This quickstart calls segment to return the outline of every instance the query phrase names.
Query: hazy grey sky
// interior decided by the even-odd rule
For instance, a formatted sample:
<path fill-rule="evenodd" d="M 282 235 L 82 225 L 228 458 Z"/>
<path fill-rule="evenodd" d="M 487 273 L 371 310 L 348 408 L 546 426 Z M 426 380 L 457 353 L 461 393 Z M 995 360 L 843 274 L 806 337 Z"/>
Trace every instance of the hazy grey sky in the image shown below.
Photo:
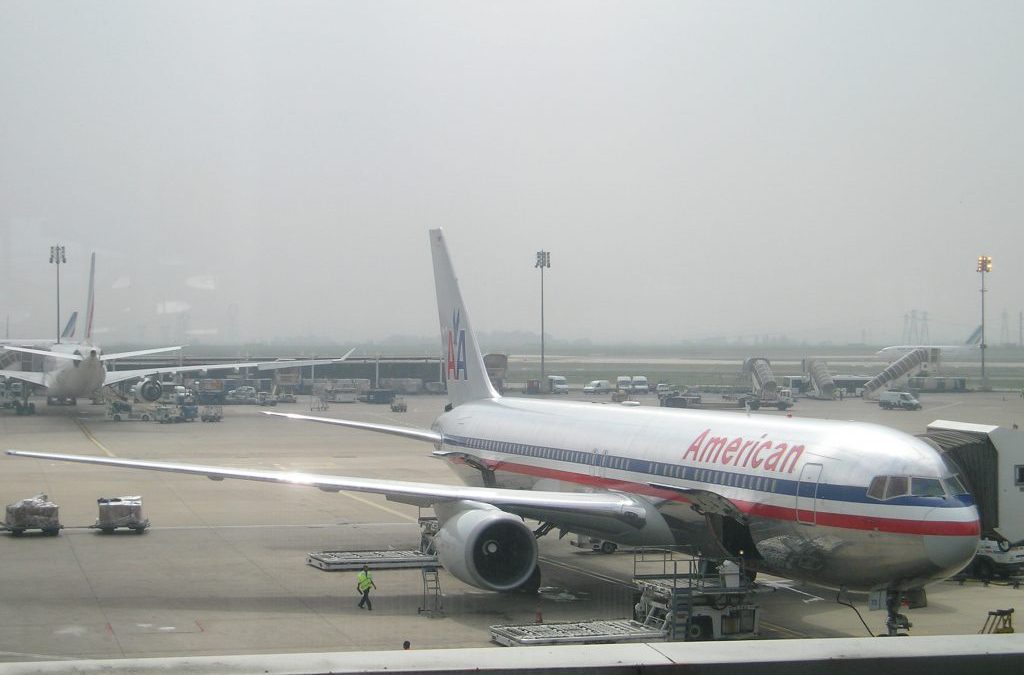
<path fill-rule="evenodd" d="M 539 330 L 539 273 L 532 267 L 537 249 L 552 251 L 552 268 L 546 275 L 547 330 L 558 338 L 649 341 L 782 333 L 801 339 L 899 341 L 907 310 L 927 310 L 932 339 L 960 339 L 979 322 L 977 254 L 995 257 L 988 298 L 990 343 L 999 336 L 1004 309 L 1015 340 L 1024 276 L 1020 216 L 1024 202 L 1024 2 L 278 2 L 4 2 L 0 9 L 0 318 L 11 316 L 11 334 L 49 336 L 54 330 L 52 243 L 65 243 L 69 259 L 62 271 L 63 309 L 83 308 L 89 250 L 99 255 L 97 326 L 106 342 L 161 342 L 183 327 L 203 340 L 253 340 L 313 333 L 344 343 L 437 332 L 427 229 L 444 226 L 477 330 Z"/>

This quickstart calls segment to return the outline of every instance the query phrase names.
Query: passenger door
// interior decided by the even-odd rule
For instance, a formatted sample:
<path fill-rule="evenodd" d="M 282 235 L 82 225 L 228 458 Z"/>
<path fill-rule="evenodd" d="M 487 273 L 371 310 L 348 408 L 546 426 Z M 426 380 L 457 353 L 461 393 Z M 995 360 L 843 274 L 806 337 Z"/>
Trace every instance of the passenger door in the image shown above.
<path fill-rule="evenodd" d="M 803 466 L 797 486 L 795 504 L 797 522 L 816 526 L 816 503 L 819 480 L 822 472 L 822 464 L 810 463 Z"/>

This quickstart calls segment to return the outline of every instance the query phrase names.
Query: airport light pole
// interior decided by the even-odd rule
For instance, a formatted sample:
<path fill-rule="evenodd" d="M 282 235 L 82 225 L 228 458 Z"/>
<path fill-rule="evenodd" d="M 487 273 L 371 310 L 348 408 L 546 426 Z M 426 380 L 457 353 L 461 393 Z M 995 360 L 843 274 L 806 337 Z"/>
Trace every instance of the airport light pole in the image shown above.
<path fill-rule="evenodd" d="M 550 268 L 550 253 L 542 250 L 536 253 L 536 259 L 535 268 L 540 268 L 541 274 L 541 378 L 540 376 L 542 391 L 544 386 L 545 372 L 545 338 L 544 334 L 545 330 L 544 321 L 544 268 Z"/>
<path fill-rule="evenodd" d="M 988 383 L 985 365 L 985 355 L 987 347 L 985 335 L 985 274 L 992 272 L 992 257 L 983 255 L 978 257 L 977 270 L 981 276 L 981 341 L 980 345 L 981 359 L 981 377 L 983 390 L 988 390 Z"/>
<path fill-rule="evenodd" d="M 59 345 L 61 336 L 60 305 L 60 295 L 59 276 L 60 264 L 66 263 L 65 248 L 63 245 L 50 246 L 50 258 L 49 262 L 56 265 L 56 281 L 57 317 L 57 342 Z"/>

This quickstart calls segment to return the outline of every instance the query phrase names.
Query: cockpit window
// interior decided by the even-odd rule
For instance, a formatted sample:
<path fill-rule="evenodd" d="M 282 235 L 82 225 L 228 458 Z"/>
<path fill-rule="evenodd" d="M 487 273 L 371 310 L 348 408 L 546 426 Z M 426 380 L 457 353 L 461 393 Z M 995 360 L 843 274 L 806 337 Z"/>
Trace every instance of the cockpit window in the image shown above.
<path fill-rule="evenodd" d="M 945 497 L 949 495 L 967 494 L 966 489 L 956 476 L 951 476 L 943 479 L 922 477 L 898 476 L 877 476 L 872 479 L 867 491 L 867 496 L 879 500 L 889 500 L 903 496 L 928 497 Z"/>
<path fill-rule="evenodd" d="M 931 497 L 944 497 L 945 495 L 940 479 L 913 477 L 911 483 L 911 493 L 914 496 Z"/>
<path fill-rule="evenodd" d="M 885 493 L 885 499 L 892 499 L 896 497 L 902 496 L 907 494 L 909 490 L 909 478 L 901 476 L 889 476 Z"/>
<path fill-rule="evenodd" d="M 946 490 L 950 495 L 961 495 L 968 494 L 968 491 L 960 479 L 956 476 L 951 476 L 944 479 L 943 480 Z"/>
<path fill-rule="evenodd" d="M 882 500 L 885 498 L 885 488 L 887 477 L 883 476 L 877 476 L 872 479 L 867 492 L 867 496 L 875 499 Z"/>

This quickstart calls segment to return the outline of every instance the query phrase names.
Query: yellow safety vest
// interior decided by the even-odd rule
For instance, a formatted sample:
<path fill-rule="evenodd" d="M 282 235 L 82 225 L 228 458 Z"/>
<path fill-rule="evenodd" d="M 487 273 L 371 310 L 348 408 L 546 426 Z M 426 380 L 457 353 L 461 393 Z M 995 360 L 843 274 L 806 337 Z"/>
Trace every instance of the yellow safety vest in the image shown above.
<path fill-rule="evenodd" d="M 358 574 L 357 581 L 357 587 L 360 592 L 363 592 L 370 588 L 373 584 L 371 575 L 366 571 L 362 571 Z"/>

